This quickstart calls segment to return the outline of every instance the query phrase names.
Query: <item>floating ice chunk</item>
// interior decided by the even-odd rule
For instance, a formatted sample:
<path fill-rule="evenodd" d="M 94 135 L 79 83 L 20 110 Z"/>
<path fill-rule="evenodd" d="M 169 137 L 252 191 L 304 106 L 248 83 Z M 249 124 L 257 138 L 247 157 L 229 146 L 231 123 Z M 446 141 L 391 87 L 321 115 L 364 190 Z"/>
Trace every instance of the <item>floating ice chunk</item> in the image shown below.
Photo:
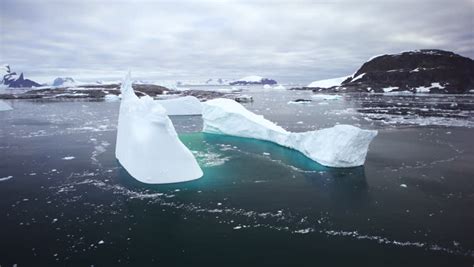
<path fill-rule="evenodd" d="M 235 97 L 234 100 L 240 103 L 244 103 L 253 102 L 253 97 L 249 95 L 239 95 Z"/>
<path fill-rule="evenodd" d="M 267 89 L 272 89 L 272 86 L 268 84 L 266 84 L 262 86 L 264 87 L 262 88 Z"/>
<path fill-rule="evenodd" d="M 8 104 L 6 102 L 2 100 L 0 100 L 0 111 L 6 111 L 14 109 Z"/>
<path fill-rule="evenodd" d="M 112 94 L 108 94 L 104 96 L 104 100 L 107 102 L 115 102 L 120 100 L 120 96 Z"/>
<path fill-rule="evenodd" d="M 273 88 L 273 89 L 278 90 L 285 90 L 286 88 L 286 87 L 280 84 L 281 85 L 278 85 L 274 87 Z"/>
<path fill-rule="evenodd" d="M 405 184 L 400 184 L 400 188 L 401 187 L 407 188 L 407 185 Z"/>
<path fill-rule="evenodd" d="M 62 160 L 72 160 L 76 158 L 73 156 L 65 156 L 67 157 L 63 157 Z"/>
<path fill-rule="evenodd" d="M 192 96 L 186 96 L 182 97 L 174 98 L 162 100 L 157 100 L 158 103 L 164 107 L 168 115 L 202 115 L 202 108 L 201 103 L 196 97 Z"/>
<path fill-rule="evenodd" d="M 116 157 L 128 172 L 136 179 L 145 183 L 155 184 L 181 182 L 197 179 L 201 177 L 203 173 L 193 155 L 179 139 L 170 119 L 168 117 L 165 110 L 158 102 L 147 96 L 138 98 L 133 91 L 131 84 L 130 72 L 124 80 L 121 87 L 122 95 L 122 99 L 120 107 L 116 147 Z"/>
<path fill-rule="evenodd" d="M 321 94 L 317 94 L 310 96 L 315 99 L 324 100 L 338 100 L 342 98 L 342 96 L 341 95 L 337 95 Z"/>
<path fill-rule="evenodd" d="M 386 88 L 382 88 L 382 89 L 384 93 L 388 93 L 394 90 L 399 89 L 399 87 L 384 87 Z"/>
<path fill-rule="evenodd" d="M 295 100 L 287 102 L 287 104 L 308 104 L 312 103 L 312 100 L 306 99 L 299 99 Z"/>
<path fill-rule="evenodd" d="M 273 142 L 280 145 L 297 150 L 313 160 L 323 165 L 330 167 L 352 167 L 359 166 L 364 164 L 369 145 L 373 138 L 377 135 L 377 131 L 371 130 L 365 130 L 349 125 L 337 125 L 331 128 L 300 133 L 295 133 L 289 132 L 272 122 L 259 115 L 254 114 L 233 100 L 220 98 L 207 101 L 203 103 L 203 114 L 204 126 L 203 131 L 208 133 L 221 134 L 258 139 Z"/>
<path fill-rule="evenodd" d="M 14 177 L 12 176 L 6 176 L 8 177 L 4 177 L 0 178 L 0 182 L 12 179 Z"/>

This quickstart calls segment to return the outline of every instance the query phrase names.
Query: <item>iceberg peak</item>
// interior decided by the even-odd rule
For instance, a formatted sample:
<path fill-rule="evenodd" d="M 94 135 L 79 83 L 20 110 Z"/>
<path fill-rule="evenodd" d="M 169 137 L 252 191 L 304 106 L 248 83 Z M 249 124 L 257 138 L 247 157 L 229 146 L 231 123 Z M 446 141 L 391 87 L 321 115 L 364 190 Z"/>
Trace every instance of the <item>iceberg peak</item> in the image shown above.
<path fill-rule="evenodd" d="M 132 85 L 131 75 L 131 71 L 129 70 L 123 80 L 121 86 L 120 90 L 122 95 L 122 100 L 136 100 L 139 98 L 138 97 L 134 92 Z"/>

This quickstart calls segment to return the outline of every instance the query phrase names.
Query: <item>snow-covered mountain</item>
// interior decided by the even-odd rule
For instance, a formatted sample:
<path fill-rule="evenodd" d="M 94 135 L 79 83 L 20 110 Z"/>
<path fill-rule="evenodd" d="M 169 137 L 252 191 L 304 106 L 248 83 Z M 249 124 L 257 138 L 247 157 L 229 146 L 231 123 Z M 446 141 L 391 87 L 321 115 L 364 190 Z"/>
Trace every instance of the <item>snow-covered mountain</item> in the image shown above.
<path fill-rule="evenodd" d="M 254 75 L 250 76 L 243 77 L 239 79 L 229 83 L 231 85 L 266 85 L 264 84 L 272 85 L 277 84 L 277 80 L 276 82 L 275 80 L 263 77 Z"/>
<path fill-rule="evenodd" d="M 2 79 L 0 80 L 0 84 L 4 85 L 11 88 L 21 88 L 36 87 L 41 86 L 41 85 L 31 80 L 27 79 L 25 79 L 23 74 L 22 72 L 19 76 L 16 72 L 13 72 L 8 64 L 5 64 L 0 67 L 0 74 Z"/>

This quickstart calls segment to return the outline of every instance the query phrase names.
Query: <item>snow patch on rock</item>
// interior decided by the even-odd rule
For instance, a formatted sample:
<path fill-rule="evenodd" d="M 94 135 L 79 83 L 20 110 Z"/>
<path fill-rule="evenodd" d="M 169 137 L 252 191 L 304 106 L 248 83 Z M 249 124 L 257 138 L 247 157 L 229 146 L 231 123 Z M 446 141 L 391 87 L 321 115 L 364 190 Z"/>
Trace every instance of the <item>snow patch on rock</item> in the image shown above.
<path fill-rule="evenodd" d="M 416 92 L 419 93 L 430 93 L 430 90 L 434 88 L 444 89 L 445 87 L 440 84 L 441 83 L 435 82 L 433 83 L 431 83 L 431 85 L 427 87 L 423 86 L 422 86 L 415 88 Z"/>

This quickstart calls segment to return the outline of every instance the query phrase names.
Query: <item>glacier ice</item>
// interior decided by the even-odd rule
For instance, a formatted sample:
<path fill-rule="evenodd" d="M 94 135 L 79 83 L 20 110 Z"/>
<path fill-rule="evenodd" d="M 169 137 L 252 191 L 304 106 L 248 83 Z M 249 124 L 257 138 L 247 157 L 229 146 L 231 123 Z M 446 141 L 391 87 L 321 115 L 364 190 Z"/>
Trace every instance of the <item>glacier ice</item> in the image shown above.
<path fill-rule="evenodd" d="M 185 96 L 183 97 L 173 98 L 162 100 L 157 100 L 158 103 L 164 107 L 168 115 L 202 115 L 202 106 L 200 100 L 193 96 Z"/>
<path fill-rule="evenodd" d="M 0 111 L 6 111 L 14 109 L 8 104 L 6 102 L 2 100 L 0 100 Z"/>
<path fill-rule="evenodd" d="M 263 140 L 272 142 L 299 151 L 311 159 L 325 166 L 332 167 L 354 167 L 363 165 L 366 157 L 369 145 L 373 139 L 377 135 L 377 131 L 371 130 L 365 130 L 349 125 L 337 125 L 333 127 L 319 130 L 299 133 L 295 133 L 287 131 L 281 127 L 259 115 L 255 114 L 248 110 L 240 104 L 232 100 L 219 98 L 207 101 L 203 103 L 203 118 L 204 124 L 203 131 L 207 133 L 222 134 Z"/>
<path fill-rule="evenodd" d="M 313 88 L 311 87 L 327 88 L 335 86 L 340 86 L 342 82 L 351 76 L 345 76 L 343 77 L 334 78 L 321 80 L 311 82 L 307 87 Z"/>
<path fill-rule="evenodd" d="M 116 146 L 116 157 L 125 169 L 136 179 L 144 183 L 154 184 L 171 183 L 188 181 L 200 178 L 203 173 L 192 153 L 189 150 L 179 139 L 171 121 L 167 115 L 166 111 L 159 103 L 148 96 L 138 98 L 133 90 L 129 72 L 121 85 L 122 99 L 120 106 Z"/>

